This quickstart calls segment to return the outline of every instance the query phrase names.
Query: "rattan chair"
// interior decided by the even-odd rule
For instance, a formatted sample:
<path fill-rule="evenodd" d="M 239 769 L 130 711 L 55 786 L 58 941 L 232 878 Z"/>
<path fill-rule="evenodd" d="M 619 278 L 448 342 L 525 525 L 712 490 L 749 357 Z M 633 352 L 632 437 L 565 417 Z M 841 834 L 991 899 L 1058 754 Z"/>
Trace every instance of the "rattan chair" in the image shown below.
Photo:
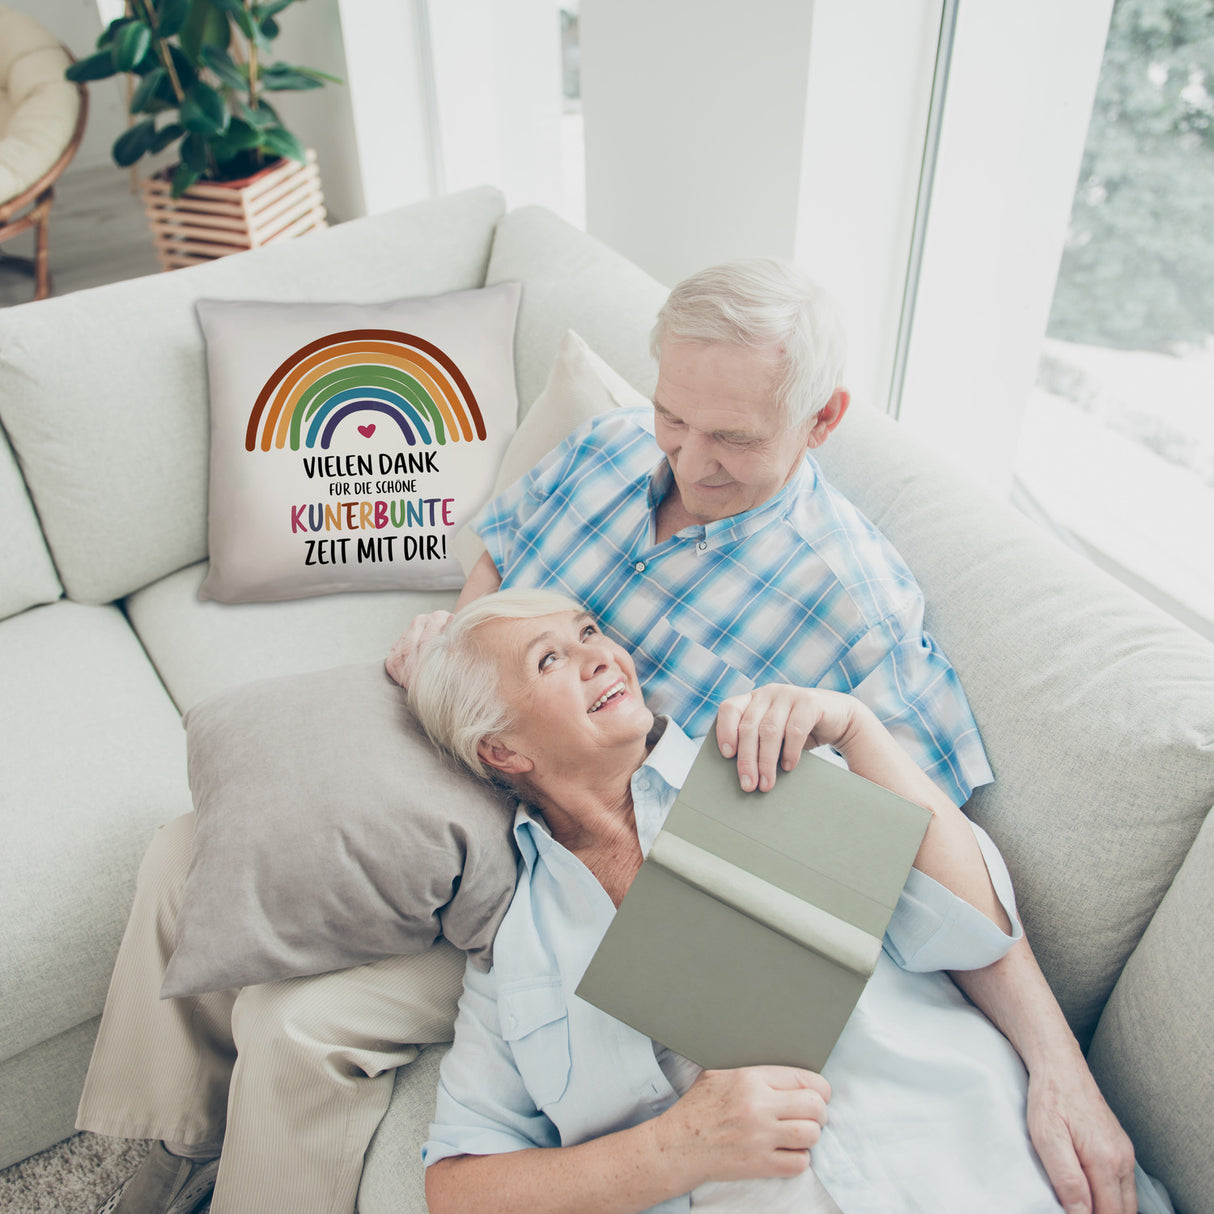
<path fill-rule="evenodd" d="M 0 200 L 0 244 L 33 228 L 35 245 L 33 258 L 3 256 L 3 264 L 17 265 L 34 273 L 36 299 L 47 298 L 51 289 L 48 247 L 48 219 L 54 196 L 53 183 L 72 160 L 81 143 L 87 115 L 87 90 L 66 80 L 63 74 L 72 58 L 48 30 L 30 16 L 0 4 Z"/>

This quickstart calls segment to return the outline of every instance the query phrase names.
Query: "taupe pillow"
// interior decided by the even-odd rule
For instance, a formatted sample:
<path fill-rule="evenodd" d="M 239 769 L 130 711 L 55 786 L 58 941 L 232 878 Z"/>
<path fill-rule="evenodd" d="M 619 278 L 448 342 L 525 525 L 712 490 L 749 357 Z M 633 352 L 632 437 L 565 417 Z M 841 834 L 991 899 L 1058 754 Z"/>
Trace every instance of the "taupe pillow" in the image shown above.
<path fill-rule="evenodd" d="M 452 766 L 437 753 L 406 706 L 402 693 L 377 662 L 250 683 L 207 699 L 186 713 L 189 777 L 196 813 L 194 852 L 162 996 L 177 996 L 325 972 L 428 948 L 440 934 L 487 966 L 494 934 L 514 890 L 517 858 L 511 832 L 514 803 L 479 779 Z"/>

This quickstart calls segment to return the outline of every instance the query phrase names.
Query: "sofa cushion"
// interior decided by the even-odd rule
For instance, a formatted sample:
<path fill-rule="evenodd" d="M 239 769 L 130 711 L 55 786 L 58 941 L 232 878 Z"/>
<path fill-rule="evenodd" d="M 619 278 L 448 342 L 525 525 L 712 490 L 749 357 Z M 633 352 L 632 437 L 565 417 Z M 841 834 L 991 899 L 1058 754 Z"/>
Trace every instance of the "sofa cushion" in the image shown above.
<path fill-rule="evenodd" d="M 614 408 L 644 405 L 649 402 L 601 359 L 578 334 L 570 330 L 563 337 L 544 389 L 522 421 L 505 454 L 490 496 L 497 496 L 527 472 L 578 426 L 598 415 Z M 468 524 L 454 538 L 453 549 L 465 572 L 470 572 L 487 548 Z"/>
<path fill-rule="evenodd" d="M 409 710 L 403 693 L 378 661 L 253 682 L 207 699 L 186 713 L 189 780 L 196 810 L 193 853 L 177 923 L 177 938 L 161 991 L 166 996 L 194 994 L 343 969 L 397 955 L 423 952 L 441 935 L 488 967 L 494 935 L 513 893 L 517 860 L 511 840 L 514 801 L 471 774 L 444 761 Z"/>
<path fill-rule="evenodd" d="M 273 601 L 352 590 L 459 588 L 464 575 L 449 546 L 460 523 L 472 517 L 487 499 L 518 418 L 513 352 L 519 285 L 500 285 L 373 305 L 199 301 L 197 310 L 207 343 L 211 436 L 208 521 L 210 569 L 200 594 L 225 602 Z"/>
<path fill-rule="evenodd" d="M 1015 883 L 1028 937 L 1080 1040 L 1087 1042 L 1113 985 L 1178 869 L 1214 797 L 1214 647 L 1157 610 L 979 488 L 882 415 L 856 407 L 819 453 L 825 475 L 860 507 L 897 547 L 923 586 L 927 627 L 952 659 L 968 695 L 995 773 L 995 782 L 976 792 L 967 809 L 1001 846 Z"/>
<path fill-rule="evenodd" d="M 67 595 L 82 602 L 105 603 L 205 557 L 209 430 L 204 345 L 193 310 L 197 298 L 373 302 L 482 286 L 494 224 L 504 208 L 500 194 L 493 189 L 479 189 L 368 218 L 193 268 L 80 292 L 0 311 L 0 414 L 20 461 Z"/>
<path fill-rule="evenodd" d="M 1115 987 L 1096 1030 L 1089 1057 L 1093 1072 L 1111 1105 L 1134 1142 L 1141 1163 L 1151 1173 L 1166 1178 L 1171 1196 L 1180 1210 L 1196 1211 L 1214 1208 L 1214 1054 L 1214 1041 L 1210 1033 L 1210 1012 L 1214 999 L 1214 812 L 1208 816 L 1192 848 Z"/>
<path fill-rule="evenodd" d="M 521 415 L 525 414 L 542 391 L 563 335 L 570 327 L 627 380 L 648 397 L 656 381 L 656 364 L 649 353 L 649 334 L 668 290 L 618 253 L 544 209 L 532 206 L 511 211 L 497 226 L 486 282 L 518 281 L 524 284 L 516 337 L 516 365 Z"/>
<path fill-rule="evenodd" d="M 156 825 L 191 809 L 185 770 L 185 740 L 179 717 L 119 609 L 59 602 L 12 617 L 0 627 L 0 657 L 5 693 L 0 702 L 0 825 L 11 874 L 0 885 L 0 959 L 4 996 L 0 1004 L 0 1058 L 11 1057 L 100 1013 L 128 913 L 138 864 Z"/>
<path fill-rule="evenodd" d="M 4 520 L 0 533 L 0 620 L 33 606 L 53 602 L 61 596 L 62 590 L 20 471 L 4 434 L 0 430 L 0 519 Z"/>
<path fill-rule="evenodd" d="M 128 597 L 123 605 L 133 626 L 174 702 L 183 713 L 206 697 L 248 681 L 360 662 L 383 661 L 396 639 L 415 614 L 454 606 L 455 591 L 406 591 L 340 594 L 276 603 L 230 605 L 198 600 L 198 590 L 207 570 L 205 563 L 181 570 Z"/>

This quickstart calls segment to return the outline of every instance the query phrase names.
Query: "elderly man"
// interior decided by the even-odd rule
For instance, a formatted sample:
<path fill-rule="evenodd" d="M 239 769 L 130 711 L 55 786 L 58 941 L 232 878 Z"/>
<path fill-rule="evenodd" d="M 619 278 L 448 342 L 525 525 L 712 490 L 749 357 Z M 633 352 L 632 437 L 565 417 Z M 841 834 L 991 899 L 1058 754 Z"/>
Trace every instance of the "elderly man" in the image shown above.
<path fill-rule="evenodd" d="M 612 637 L 633 651 L 648 703 L 692 734 L 704 734 L 722 700 L 763 683 L 778 682 L 850 692 L 865 704 L 958 806 L 992 776 L 956 673 L 922 625 L 923 595 L 903 561 L 873 525 L 824 481 L 812 456 L 847 413 L 841 326 L 822 290 L 788 265 L 761 259 L 710 268 L 676 285 L 658 317 L 651 344 L 660 366 L 652 410 L 608 413 L 571 436 L 473 521 L 488 550 L 470 574 L 457 606 L 499 587 L 551 587 L 586 605 Z M 1030 1072 L 1028 1119 L 1033 1141 L 1066 1210 L 1129 1211 L 1133 1149 L 1102 1097 L 1026 940 L 1022 938 L 996 965 L 956 976 L 959 984 L 1017 1047 Z M 388 659 L 390 673 L 407 685 L 415 646 L 450 617 L 439 612 L 413 622 Z"/>

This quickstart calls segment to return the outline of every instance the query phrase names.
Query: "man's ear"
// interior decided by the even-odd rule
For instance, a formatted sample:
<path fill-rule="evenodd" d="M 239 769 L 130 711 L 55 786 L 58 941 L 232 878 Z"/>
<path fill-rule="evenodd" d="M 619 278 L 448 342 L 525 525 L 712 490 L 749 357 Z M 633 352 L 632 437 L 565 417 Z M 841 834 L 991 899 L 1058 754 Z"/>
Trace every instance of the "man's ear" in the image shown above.
<path fill-rule="evenodd" d="M 819 411 L 812 425 L 807 443 L 808 448 L 813 449 L 821 446 L 843 418 L 850 404 L 850 394 L 846 389 L 840 388 L 834 392 L 829 400 Z"/>
<path fill-rule="evenodd" d="M 529 758 L 503 744 L 500 740 L 485 739 L 479 743 L 477 749 L 478 755 L 486 765 L 504 774 L 514 775 L 527 773 L 532 769 L 533 763 Z"/>

